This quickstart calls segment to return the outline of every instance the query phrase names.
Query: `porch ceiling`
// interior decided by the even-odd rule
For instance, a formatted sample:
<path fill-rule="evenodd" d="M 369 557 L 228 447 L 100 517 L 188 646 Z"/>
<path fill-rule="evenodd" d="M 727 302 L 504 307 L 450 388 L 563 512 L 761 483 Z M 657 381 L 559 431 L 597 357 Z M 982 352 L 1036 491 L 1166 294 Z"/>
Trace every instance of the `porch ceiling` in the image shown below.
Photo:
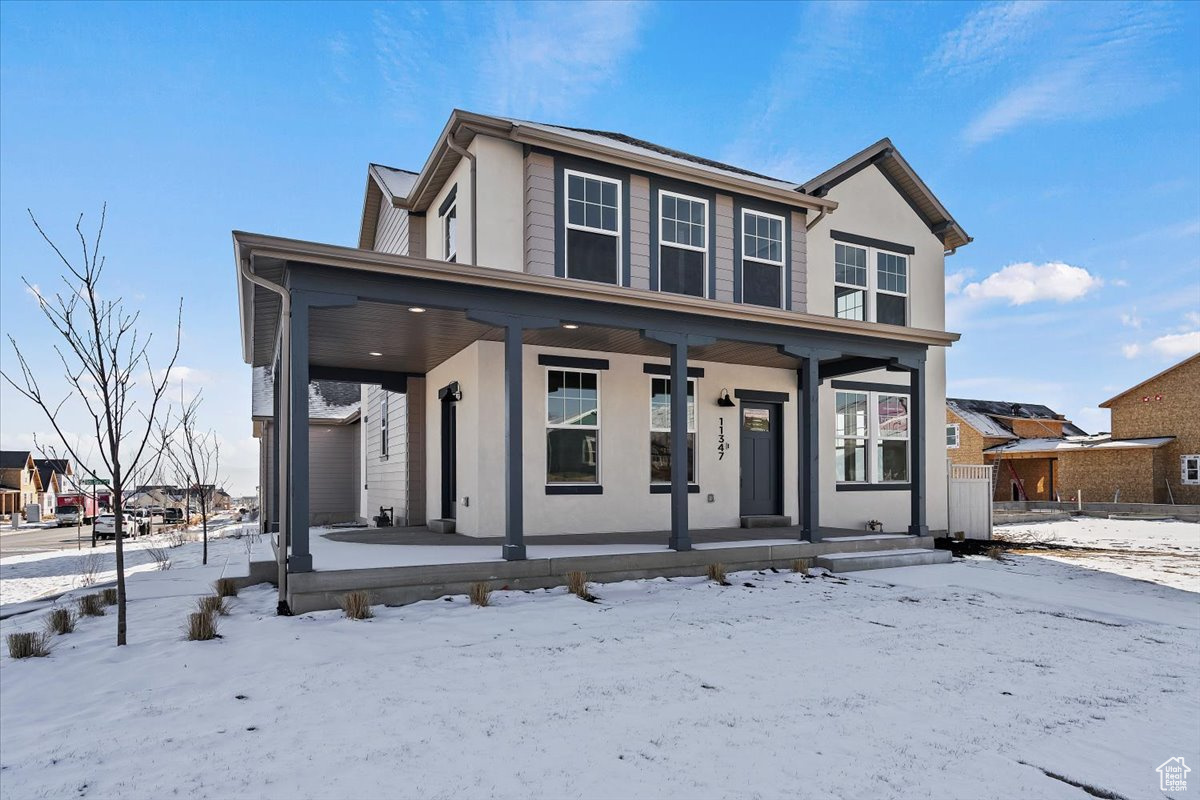
<path fill-rule="evenodd" d="M 464 312 L 430 308 L 419 314 L 401 305 L 364 301 L 353 307 L 313 308 L 310 313 L 310 362 L 314 365 L 424 374 L 476 341 L 503 341 L 503 329 L 468 320 Z M 643 339 L 637 331 L 596 326 L 581 325 L 576 329 L 559 328 L 526 331 L 523 342 L 531 345 L 666 358 L 667 346 Z M 692 347 L 688 360 L 740 364 L 791 369 L 796 367 L 796 359 L 779 354 L 774 347 L 746 343 L 720 341 L 710 345 Z"/>

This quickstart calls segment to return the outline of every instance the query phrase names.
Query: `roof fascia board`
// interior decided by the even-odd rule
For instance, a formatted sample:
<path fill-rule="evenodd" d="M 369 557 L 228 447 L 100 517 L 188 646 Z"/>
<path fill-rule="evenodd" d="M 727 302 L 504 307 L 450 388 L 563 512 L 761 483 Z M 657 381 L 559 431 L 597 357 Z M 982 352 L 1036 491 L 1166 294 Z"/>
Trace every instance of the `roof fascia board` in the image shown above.
<path fill-rule="evenodd" d="M 359 247 L 366 249 L 371 248 L 374 244 L 378 222 L 378 210 L 368 231 L 368 215 L 373 205 L 377 209 L 383 197 L 388 194 L 386 187 L 375 173 L 373 165 L 368 169 L 368 179 L 365 186 L 362 216 L 360 222 Z"/>
<path fill-rule="evenodd" d="M 799 312 L 731 304 L 714 305 L 712 300 L 586 282 L 465 264 L 458 264 L 243 232 L 233 232 L 238 251 L 244 256 L 257 256 L 288 261 L 309 261 L 340 268 L 401 275 L 431 280 L 457 282 L 530 293 L 558 295 L 568 292 L 579 299 L 623 304 L 682 313 L 710 315 L 719 310 L 723 316 L 755 323 L 795 326 L 841 335 L 866 336 L 925 346 L 949 346 L 961 337 L 958 333 L 854 321 Z"/>

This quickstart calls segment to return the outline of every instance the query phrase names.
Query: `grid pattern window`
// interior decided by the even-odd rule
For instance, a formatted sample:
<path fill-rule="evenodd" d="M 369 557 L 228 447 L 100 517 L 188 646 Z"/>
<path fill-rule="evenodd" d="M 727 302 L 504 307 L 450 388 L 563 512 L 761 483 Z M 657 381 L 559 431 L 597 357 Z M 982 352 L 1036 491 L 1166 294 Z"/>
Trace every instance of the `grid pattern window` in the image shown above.
<path fill-rule="evenodd" d="M 651 378 L 650 429 L 650 479 L 652 483 L 669 483 L 671 479 L 672 460 L 670 435 L 671 413 L 671 382 L 669 378 Z M 695 398 L 696 394 L 696 381 L 688 378 L 687 393 L 687 430 L 688 456 L 687 477 L 688 483 L 696 483 L 695 460 L 695 442 L 697 426 Z"/>
<path fill-rule="evenodd" d="M 907 282 L 908 260 L 905 256 L 880 251 L 876 253 L 877 265 L 876 321 L 889 324 L 907 325 Z"/>
<path fill-rule="evenodd" d="M 958 449 L 960 446 L 960 426 L 956 423 L 946 425 L 946 445 L 948 449 Z"/>
<path fill-rule="evenodd" d="M 565 175 L 567 194 L 566 199 L 565 241 L 566 277 L 617 284 L 620 269 L 621 211 L 621 182 L 613 179 L 567 171 Z"/>
<path fill-rule="evenodd" d="M 1181 483 L 1185 485 L 1200 485 L 1200 455 L 1185 455 L 1181 457 Z"/>
<path fill-rule="evenodd" d="M 704 297 L 707 257 L 707 223 L 708 201 L 661 191 L 659 195 L 660 215 L 659 289 L 663 291 Z"/>
<path fill-rule="evenodd" d="M 744 210 L 742 216 L 742 299 L 744 303 L 778 308 L 782 306 L 782 287 L 784 260 L 784 221 L 782 217 Z"/>
<path fill-rule="evenodd" d="M 381 460 L 387 460 L 389 453 L 389 392 L 385 391 L 381 391 L 380 414 L 380 456 Z"/>
<path fill-rule="evenodd" d="M 600 423 L 599 400 L 599 373 L 591 371 L 552 369 L 547 371 L 547 484 L 597 484 L 599 480 L 599 441 Z"/>
<path fill-rule="evenodd" d="M 868 394 L 856 392 L 837 392 L 835 400 L 836 405 L 835 428 L 836 437 L 835 450 L 835 475 L 838 482 L 867 482 L 866 455 L 866 448 L 868 437 Z"/>
<path fill-rule="evenodd" d="M 875 394 L 876 452 L 874 475 L 871 479 L 875 482 L 908 482 L 909 423 L 908 404 L 909 398 L 904 395 Z"/>
<path fill-rule="evenodd" d="M 444 252 L 446 262 L 457 262 L 457 208 L 456 204 L 450 207 L 443 218 Z"/>
<path fill-rule="evenodd" d="M 846 319 L 864 320 L 866 315 L 866 300 L 868 280 L 867 269 L 867 251 L 863 248 L 837 243 L 835 247 L 835 316 Z"/>

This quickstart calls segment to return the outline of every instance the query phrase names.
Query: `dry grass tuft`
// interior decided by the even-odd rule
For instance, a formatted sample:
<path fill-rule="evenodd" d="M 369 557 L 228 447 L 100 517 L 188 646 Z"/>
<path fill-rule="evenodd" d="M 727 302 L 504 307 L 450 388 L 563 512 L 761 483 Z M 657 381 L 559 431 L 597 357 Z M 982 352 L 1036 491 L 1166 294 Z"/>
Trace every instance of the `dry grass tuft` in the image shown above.
<path fill-rule="evenodd" d="M 1005 551 L 1003 547 L 992 545 L 985 551 L 985 555 L 990 559 L 997 561 L 1003 561 Z"/>
<path fill-rule="evenodd" d="M 117 604 L 118 600 L 118 595 L 116 587 L 109 587 L 101 590 L 100 595 L 102 603 L 107 606 L 112 606 Z"/>
<path fill-rule="evenodd" d="M 7 644 L 10 657 L 14 659 L 22 659 L 34 657 L 44 657 L 49 655 L 49 638 L 45 633 L 39 632 L 8 633 Z"/>
<path fill-rule="evenodd" d="M 171 563 L 167 547 L 149 546 L 144 548 L 144 552 L 149 555 L 156 565 L 156 569 L 162 571 L 170 569 Z"/>
<path fill-rule="evenodd" d="M 197 606 L 200 613 L 223 616 L 228 615 L 229 611 L 225 602 L 225 598 L 217 595 L 199 597 L 197 601 Z"/>
<path fill-rule="evenodd" d="M 707 568 L 707 575 L 708 579 L 723 586 L 727 586 L 731 585 L 726 579 L 726 572 L 724 564 L 718 563 L 709 564 Z"/>
<path fill-rule="evenodd" d="M 59 635 L 70 633 L 74 631 L 76 618 L 73 612 L 68 608 L 64 606 L 60 606 L 52 609 L 47 617 L 47 627 L 50 632 Z"/>
<path fill-rule="evenodd" d="M 188 615 L 186 629 L 188 641 L 207 641 L 217 638 L 217 627 L 216 616 L 210 613 L 198 612 Z"/>
<path fill-rule="evenodd" d="M 220 578 L 214 584 L 214 588 L 217 595 L 221 597 L 236 597 L 238 593 L 238 589 L 235 581 L 230 578 Z"/>
<path fill-rule="evenodd" d="M 104 605 L 100 594 L 94 593 L 80 596 L 77 600 L 78 616 L 101 616 L 105 615 Z"/>
<path fill-rule="evenodd" d="M 806 573 L 808 568 L 804 559 L 797 559 L 792 562 L 792 573 Z"/>
<path fill-rule="evenodd" d="M 372 612 L 369 593 L 365 591 L 353 591 L 342 595 L 340 605 L 346 617 L 355 620 L 369 619 L 374 616 Z"/>
<path fill-rule="evenodd" d="M 482 607 L 487 607 L 490 603 L 491 588 L 487 582 L 476 582 L 471 585 L 469 593 L 470 601 L 473 604 Z"/>
<path fill-rule="evenodd" d="M 588 602 L 596 602 L 597 598 L 588 591 L 588 582 L 586 573 L 582 571 L 573 571 L 566 574 L 567 587 L 569 592 Z"/>

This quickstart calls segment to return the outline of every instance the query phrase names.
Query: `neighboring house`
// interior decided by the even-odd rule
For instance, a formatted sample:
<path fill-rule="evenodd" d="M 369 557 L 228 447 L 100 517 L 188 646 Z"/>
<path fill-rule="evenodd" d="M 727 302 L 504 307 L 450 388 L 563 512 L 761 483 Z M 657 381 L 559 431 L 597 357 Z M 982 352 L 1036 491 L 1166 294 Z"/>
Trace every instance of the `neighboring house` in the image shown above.
<path fill-rule="evenodd" d="M 311 569 L 306 521 L 318 510 L 319 438 L 310 409 L 309 380 L 341 380 L 362 383 L 360 518 L 392 505 L 397 519 L 476 536 L 505 536 L 504 558 L 524 559 L 526 534 L 669 530 L 671 548 L 691 549 L 690 530 L 799 522 L 795 536 L 814 541 L 880 520 L 886 530 L 921 535 L 946 527 L 946 463 L 943 453 L 945 349 L 959 337 L 944 330 L 944 257 L 971 240 L 886 138 L 805 184 L 780 180 L 624 136 L 455 111 L 419 173 L 370 165 L 358 249 L 235 232 L 244 357 L 259 373 L 288 371 L 277 392 L 293 432 L 280 455 L 291 503 L 285 508 L 291 572 Z M 264 394 L 255 427 L 270 424 L 271 394 Z"/>
<path fill-rule="evenodd" d="M 332 381 L 314 381 L 309 384 L 308 400 L 310 467 L 310 525 L 355 521 L 359 514 L 359 466 L 360 460 L 359 385 Z M 274 382 L 271 371 L 264 366 L 253 369 L 252 386 L 253 436 L 259 440 L 259 480 L 261 508 L 275 507 L 276 443 L 273 424 Z M 229 498 L 226 494 L 217 501 L 229 508 Z M 265 526 L 270 515 L 265 512 L 261 518 Z"/>
<path fill-rule="evenodd" d="M 0 514 L 24 513 L 27 506 L 33 504 L 39 504 L 39 498 L 44 489 L 41 476 L 32 453 L 28 451 L 7 451 L 0 451 Z"/>
<path fill-rule="evenodd" d="M 1054 459 L 1039 451 L 1026 452 L 1017 447 L 1010 452 L 1003 450 L 1020 442 L 1022 447 L 1030 442 L 1059 444 L 1088 435 L 1062 415 L 1043 405 L 958 398 L 946 398 L 946 455 L 953 464 L 994 464 L 994 500 L 1054 500 L 1058 490 Z"/>
<path fill-rule="evenodd" d="M 73 471 L 69 459 L 34 459 L 35 465 L 39 473 L 42 490 L 39 495 L 39 502 L 42 509 L 41 513 L 43 517 L 53 517 L 56 512 L 58 495 L 71 490 Z"/>

